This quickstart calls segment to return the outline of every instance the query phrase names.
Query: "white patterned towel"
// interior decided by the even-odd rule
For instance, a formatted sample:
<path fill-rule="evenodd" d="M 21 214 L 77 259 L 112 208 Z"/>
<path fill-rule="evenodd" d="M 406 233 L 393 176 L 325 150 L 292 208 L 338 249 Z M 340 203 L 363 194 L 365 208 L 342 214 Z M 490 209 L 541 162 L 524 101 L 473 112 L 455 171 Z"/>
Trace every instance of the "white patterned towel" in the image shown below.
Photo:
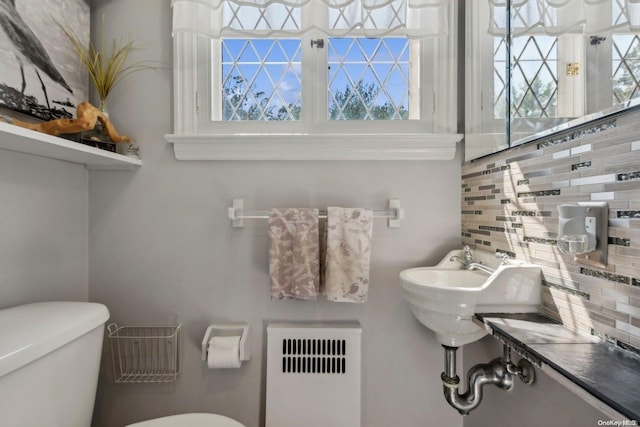
<path fill-rule="evenodd" d="M 327 300 L 341 302 L 365 302 L 368 294 L 371 246 L 372 238 L 372 221 L 373 215 L 371 210 L 356 208 L 344 208 L 328 207 L 327 212 L 327 240 L 324 284 Z"/>
<path fill-rule="evenodd" d="M 319 229 L 318 210 L 303 208 L 286 208 L 284 209 L 271 209 L 268 223 L 268 233 L 270 241 L 269 254 L 269 271 L 271 286 L 271 299 L 291 299 L 316 300 L 319 292 Z"/>

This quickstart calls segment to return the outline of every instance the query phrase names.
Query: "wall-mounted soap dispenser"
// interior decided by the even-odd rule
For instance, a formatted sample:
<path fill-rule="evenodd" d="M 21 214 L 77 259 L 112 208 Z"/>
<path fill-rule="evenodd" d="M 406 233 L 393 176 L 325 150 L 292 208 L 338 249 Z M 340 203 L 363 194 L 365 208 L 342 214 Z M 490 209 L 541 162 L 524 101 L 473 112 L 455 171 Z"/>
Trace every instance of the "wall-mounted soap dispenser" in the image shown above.
<path fill-rule="evenodd" d="M 608 205 L 604 202 L 581 202 L 576 204 L 565 204 L 558 206 L 559 220 L 557 245 L 560 251 L 567 254 L 573 254 L 577 263 L 606 268 L 607 262 L 608 228 Z"/>

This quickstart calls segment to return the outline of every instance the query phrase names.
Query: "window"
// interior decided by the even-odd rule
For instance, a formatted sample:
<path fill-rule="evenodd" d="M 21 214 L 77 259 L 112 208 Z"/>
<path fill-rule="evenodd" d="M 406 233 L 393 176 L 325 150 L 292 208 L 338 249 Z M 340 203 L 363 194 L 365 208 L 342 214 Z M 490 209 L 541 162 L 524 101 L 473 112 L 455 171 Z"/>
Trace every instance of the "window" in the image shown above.
<path fill-rule="evenodd" d="M 514 37 L 511 49 L 512 60 L 511 91 L 511 116 L 515 118 L 530 118 L 557 117 L 558 78 L 557 37 L 543 36 Z M 506 119 L 506 80 L 504 76 L 506 69 L 506 60 L 505 41 L 504 37 L 494 37 L 494 94 L 493 98 L 494 110 L 494 119 Z"/>
<path fill-rule="evenodd" d="M 328 48 L 328 120 L 404 120 L 420 118 L 418 102 L 411 102 L 411 95 L 419 99 L 419 88 L 411 85 L 418 79 L 411 79 L 415 75 L 419 75 L 419 62 L 412 63 L 410 59 L 412 49 L 418 49 L 417 44 L 413 44 L 405 37 L 371 38 L 330 38 Z"/>
<path fill-rule="evenodd" d="M 327 70 L 326 101 L 327 110 L 323 113 L 327 120 L 397 120 L 420 119 L 419 103 L 420 93 L 413 75 L 419 76 L 419 63 L 410 63 L 412 49 L 419 50 L 419 43 L 413 43 L 405 37 L 366 38 L 362 37 L 337 37 L 327 39 L 326 52 L 319 55 Z M 221 40 L 222 66 L 221 99 L 215 96 L 219 85 L 212 84 L 212 101 L 221 105 L 212 105 L 214 113 L 213 120 L 232 121 L 250 120 L 271 121 L 301 120 L 302 106 L 302 43 L 300 39 L 247 38 L 237 39 L 226 38 Z M 411 93 L 416 100 L 411 102 Z M 319 42 L 324 46 L 324 38 Z"/>
<path fill-rule="evenodd" d="M 232 121 L 253 120 L 299 120 L 302 107 L 301 44 L 300 39 L 271 39 L 267 38 L 253 39 L 221 39 L 222 58 L 221 63 L 222 83 L 212 85 L 211 100 L 221 105 L 213 105 L 211 110 L 221 109 L 221 117 L 214 116 L 214 120 Z M 221 100 L 214 95 L 218 90 L 221 94 Z M 215 62 L 211 66 L 218 66 Z"/>
<path fill-rule="evenodd" d="M 414 146 L 425 152 L 450 151 L 462 136 L 436 137 L 427 134 L 453 134 L 456 128 L 455 27 L 450 20 L 455 14 L 455 3 L 450 0 L 390 0 L 384 1 L 358 0 L 337 4 L 329 0 L 270 2 L 259 0 L 173 0 L 174 14 L 175 66 L 175 139 L 188 134 L 194 140 L 198 134 L 230 144 L 259 138 L 266 144 L 277 137 L 280 144 L 323 144 L 326 150 L 333 144 L 361 143 L 362 152 L 377 150 L 367 143 L 388 148 L 395 144 L 393 157 L 415 158 Z"/>
<path fill-rule="evenodd" d="M 471 45 L 476 51 L 467 84 L 480 92 L 479 97 L 467 99 L 478 107 L 479 114 L 473 111 L 467 117 L 469 135 L 497 132 L 504 127 L 504 122 L 509 116 L 513 140 L 546 129 L 591 112 L 600 111 L 611 106 L 640 96 L 640 38 L 635 30 L 640 22 L 632 22 L 640 7 L 627 0 L 617 0 L 554 2 L 547 0 L 510 2 L 511 36 L 511 105 L 507 116 L 506 97 L 506 51 L 505 37 L 507 13 L 506 2 L 479 2 L 468 5 L 469 13 L 479 17 L 466 16 L 473 27 Z"/>
<path fill-rule="evenodd" d="M 612 95 L 614 104 L 625 102 L 640 96 L 640 36 L 631 34 L 617 34 L 612 36 Z"/>
<path fill-rule="evenodd" d="M 612 92 L 613 104 L 625 102 L 640 96 L 640 36 L 624 30 L 627 26 L 629 10 L 629 6 L 625 0 L 614 0 L 612 3 L 612 24 L 616 26 L 622 26 L 623 30 L 612 35 L 611 40 L 612 47 L 611 52 L 612 63 L 611 72 Z"/>

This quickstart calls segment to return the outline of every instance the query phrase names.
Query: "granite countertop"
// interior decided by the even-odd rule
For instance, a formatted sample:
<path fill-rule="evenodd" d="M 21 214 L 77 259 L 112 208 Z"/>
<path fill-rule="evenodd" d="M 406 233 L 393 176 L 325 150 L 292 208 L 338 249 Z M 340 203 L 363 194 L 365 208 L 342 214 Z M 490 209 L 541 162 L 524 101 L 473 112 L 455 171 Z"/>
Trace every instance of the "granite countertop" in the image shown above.
<path fill-rule="evenodd" d="M 483 325 L 498 339 L 513 344 L 516 350 L 538 366 L 543 362 L 583 389 L 624 416 L 632 420 L 640 420 L 640 392 L 638 388 L 640 381 L 640 356 L 620 348 L 596 337 L 583 335 L 567 329 L 556 321 L 539 314 L 476 314 L 476 321 Z"/>

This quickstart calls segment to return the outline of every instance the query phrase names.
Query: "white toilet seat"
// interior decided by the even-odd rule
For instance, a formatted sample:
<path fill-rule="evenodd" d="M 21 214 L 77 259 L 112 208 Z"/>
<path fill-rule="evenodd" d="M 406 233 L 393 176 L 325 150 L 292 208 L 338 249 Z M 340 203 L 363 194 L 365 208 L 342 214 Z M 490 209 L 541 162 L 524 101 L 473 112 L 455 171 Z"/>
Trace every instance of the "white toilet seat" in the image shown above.
<path fill-rule="evenodd" d="M 182 414 L 153 419 L 128 425 L 127 427 L 245 427 L 244 425 L 230 418 L 221 415 L 206 413 L 190 413 L 186 414 Z"/>

